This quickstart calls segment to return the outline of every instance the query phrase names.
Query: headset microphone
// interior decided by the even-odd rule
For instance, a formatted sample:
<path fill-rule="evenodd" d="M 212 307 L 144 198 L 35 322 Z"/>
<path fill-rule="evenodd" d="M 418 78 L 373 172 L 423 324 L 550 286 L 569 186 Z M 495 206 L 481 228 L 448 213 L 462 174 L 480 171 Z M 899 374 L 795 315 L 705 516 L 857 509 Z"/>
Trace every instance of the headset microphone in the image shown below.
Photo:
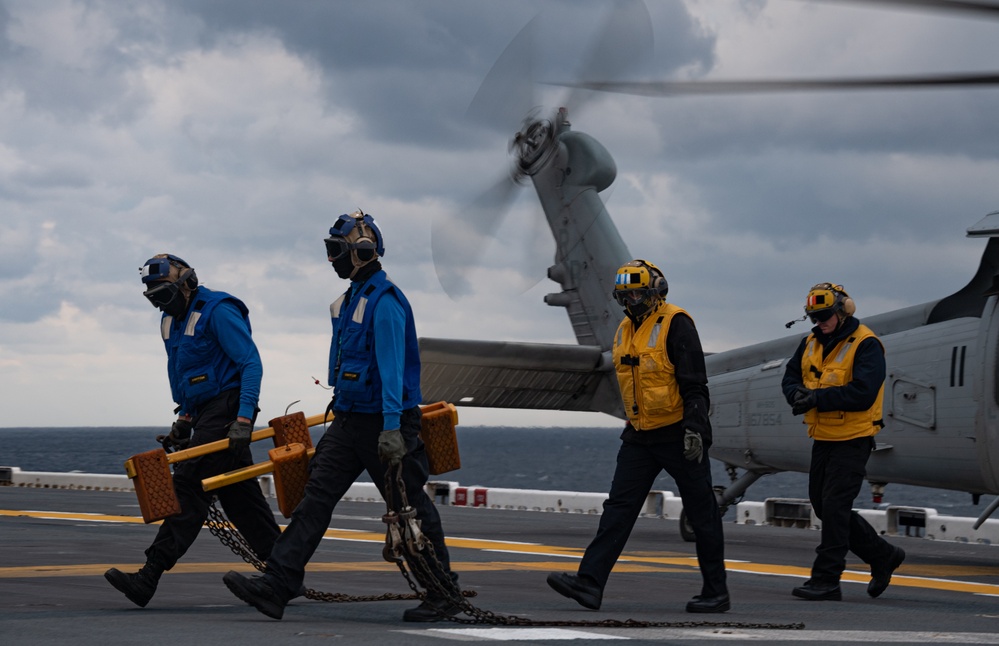
<path fill-rule="evenodd" d="M 807 313 L 806 315 L 801 317 L 802 318 L 792 320 L 785 324 L 786 329 L 791 327 L 798 322 L 801 322 L 807 319 Z"/>

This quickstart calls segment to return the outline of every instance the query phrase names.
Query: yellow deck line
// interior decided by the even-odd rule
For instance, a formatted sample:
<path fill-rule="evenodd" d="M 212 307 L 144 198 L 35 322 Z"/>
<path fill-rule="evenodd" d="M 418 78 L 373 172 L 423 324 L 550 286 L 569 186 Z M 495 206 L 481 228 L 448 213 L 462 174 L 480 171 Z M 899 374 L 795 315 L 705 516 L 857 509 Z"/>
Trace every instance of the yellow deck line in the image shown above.
<path fill-rule="evenodd" d="M 453 561 L 451 566 L 458 572 L 483 571 L 575 571 L 577 561 L 584 551 L 578 548 L 456 537 L 447 537 L 447 545 L 453 548 L 561 558 L 555 561 L 489 561 L 485 562 Z M 935 565 L 903 565 L 892 579 L 892 586 L 910 587 L 979 594 L 999 595 L 999 585 L 941 578 L 948 576 L 995 576 L 999 569 L 993 565 L 980 567 Z M 614 568 L 614 572 L 687 572 L 698 567 L 695 557 L 675 552 L 652 553 L 645 551 L 631 554 L 625 552 Z M 136 570 L 142 563 L 124 564 L 38 565 L 0 568 L 0 578 L 17 578 L 83 576 L 98 576 L 111 566 Z M 41 519 L 143 524 L 141 517 L 84 513 L 25 510 L 0 510 L 0 517 L 25 517 Z M 728 572 L 807 578 L 811 571 L 806 567 L 739 561 L 725 561 Z M 320 563 L 310 563 L 308 569 L 315 572 L 397 571 L 397 567 L 378 558 L 367 561 Z M 217 572 L 223 573 L 231 569 L 252 571 L 252 567 L 244 563 L 205 563 L 183 562 L 174 567 L 170 574 Z M 362 530 L 330 529 L 324 534 L 326 539 L 379 543 L 384 543 L 384 534 Z M 844 581 L 867 583 L 870 573 L 847 570 L 842 577 Z"/>

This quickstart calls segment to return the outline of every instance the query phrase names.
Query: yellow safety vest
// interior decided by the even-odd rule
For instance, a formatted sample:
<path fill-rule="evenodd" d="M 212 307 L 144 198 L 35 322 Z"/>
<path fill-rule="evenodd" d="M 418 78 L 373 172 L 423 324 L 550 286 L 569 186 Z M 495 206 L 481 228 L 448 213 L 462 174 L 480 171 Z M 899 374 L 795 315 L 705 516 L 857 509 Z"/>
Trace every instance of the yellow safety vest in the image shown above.
<path fill-rule="evenodd" d="M 648 315 L 636 331 L 630 318 L 625 317 L 619 326 L 614 339 L 613 360 L 626 413 L 635 430 L 644 431 L 654 429 L 679 422 L 683 417 L 683 404 L 675 374 L 675 367 L 670 361 L 666 349 L 666 340 L 672 318 L 678 313 L 687 314 L 684 310 L 665 301 Z"/>
<path fill-rule="evenodd" d="M 808 338 L 802 357 L 801 369 L 804 386 L 810 389 L 844 386 L 853 379 L 853 365 L 858 347 L 865 339 L 872 338 L 881 343 L 875 334 L 862 323 L 855 332 L 842 340 L 823 359 L 823 347 L 812 333 Z M 884 384 L 882 383 L 873 406 L 865 411 L 833 411 L 819 412 L 815 407 L 804 414 L 804 423 L 809 426 L 808 435 L 816 440 L 843 441 L 876 434 L 883 425 L 883 400 Z"/>

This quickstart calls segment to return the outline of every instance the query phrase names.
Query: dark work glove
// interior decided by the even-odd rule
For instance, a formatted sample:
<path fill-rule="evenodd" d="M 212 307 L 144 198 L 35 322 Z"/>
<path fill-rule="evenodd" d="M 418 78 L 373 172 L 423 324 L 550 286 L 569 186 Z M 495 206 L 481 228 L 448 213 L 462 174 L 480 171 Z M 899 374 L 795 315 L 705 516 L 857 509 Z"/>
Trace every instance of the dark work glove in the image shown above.
<path fill-rule="evenodd" d="M 793 415 L 801 415 L 817 406 L 817 396 L 816 391 L 806 388 L 803 386 L 798 386 L 796 391 L 792 397 L 792 411 Z"/>
<path fill-rule="evenodd" d="M 377 448 L 379 459 L 383 462 L 393 465 L 398 464 L 407 453 L 404 440 L 399 429 L 381 431 L 379 435 Z"/>
<path fill-rule="evenodd" d="M 190 445 L 190 440 L 192 425 L 190 421 L 178 418 L 173 424 L 170 433 L 166 435 L 157 435 L 155 439 L 157 443 L 161 444 L 164 450 L 169 453 L 186 449 Z"/>
<path fill-rule="evenodd" d="M 251 424 L 236 420 L 229 425 L 227 436 L 229 439 L 229 450 L 234 454 L 238 454 L 245 448 L 249 447 L 251 442 L 252 428 Z"/>
<path fill-rule="evenodd" d="M 683 451 L 684 458 L 689 461 L 697 462 L 701 462 L 703 458 L 703 442 L 701 436 L 696 432 L 690 429 L 685 429 L 683 443 L 684 450 Z"/>
<path fill-rule="evenodd" d="M 192 422 L 182 418 L 178 418 L 172 425 L 170 434 L 167 437 L 167 441 L 172 444 L 175 450 L 183 450 L 189 447 L 193 427 Z"/>

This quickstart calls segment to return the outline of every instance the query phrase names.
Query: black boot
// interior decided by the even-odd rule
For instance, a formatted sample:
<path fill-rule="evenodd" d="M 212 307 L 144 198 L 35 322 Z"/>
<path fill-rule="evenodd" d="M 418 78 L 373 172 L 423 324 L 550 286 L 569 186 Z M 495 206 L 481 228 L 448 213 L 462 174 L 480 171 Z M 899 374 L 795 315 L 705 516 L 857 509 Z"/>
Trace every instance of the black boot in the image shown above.
<path fill-rule="evenodd" d="M 867 590 L 869 595 L 874 598 L 878 597 L 886 590 L 890 583 L 893 573 L 901 564 L 904 560 L 906 555 L 903 549 L 898 547 L 893 546 L 891 555 L 885 561 L 871 566 L 872 577 Z"/>
<path fill-rule="evenodd" d="M 154 595 L 160 577 L 163 571 L 162 567 L 147 562 L 137 573 L 125 573 L 115 568 L 111 568 L 105 572 L 105 577 L 111 585 L 139 607 L 145 607 Z"/>
<path fill-rule="evenodd" d="M 574 600 L 584 607 L 595 610 L 600 608 L 602 601 L 602 588 L 594 582 L 577 575 L 560 572 L 553 572 L 548 575 L 547 582 L 556 592 Z"/>
<path fill-rule="evenodd" d="M 283 611 L 288 601 L 280 594 L 266 581 L 264 576 L 246 577 L 236 571 L 230 571 L 223 577 L 223 581 L 233 594 L 243 601 L 253 606 L 260 612 L 272 618 L 280 620 L 283 615 Z"/>
<path fill-rule="evenodd" d="M 841 589 L 838 581 L 819 581 L 810 579 L 802 585 L 794 588 L 792 592 L 793 596 L 804 599 L 817 601 L 824 600 L 834 600 L 838 601 L 842 599 Z"/>
<path fill-rule="evenodd" d="M 461 612 L 461 607 L 458 603 L 451 599 L 446 597 L 428 595 L 427 598 L 416 607 L 405 610 L 403 614 L 403 620 L 409 622 L 435 622 L 444 620 Z"/>
<path fill-rule="evenodd" d="M 731 607 L 730 596 L 726 593 L 715 596 L 709 596 L 697 595 L 686 604 L 686 611 L 689 613 L 723 613 L 729 611 Z"/>

